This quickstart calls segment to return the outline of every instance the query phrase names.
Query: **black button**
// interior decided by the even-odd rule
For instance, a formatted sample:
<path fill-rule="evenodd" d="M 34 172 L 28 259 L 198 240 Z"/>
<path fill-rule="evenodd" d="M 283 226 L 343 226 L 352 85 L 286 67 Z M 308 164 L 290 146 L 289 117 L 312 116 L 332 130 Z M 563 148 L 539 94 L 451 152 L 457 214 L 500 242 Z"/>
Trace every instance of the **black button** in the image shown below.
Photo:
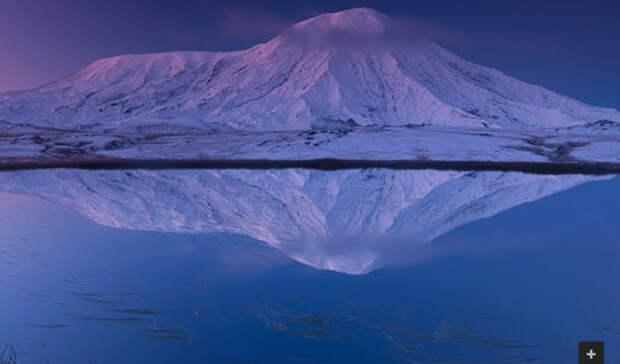
<path fill-rule="evenodd" d="M 604 342 L 579 342 L 579 364 L 604 364 Z"/>

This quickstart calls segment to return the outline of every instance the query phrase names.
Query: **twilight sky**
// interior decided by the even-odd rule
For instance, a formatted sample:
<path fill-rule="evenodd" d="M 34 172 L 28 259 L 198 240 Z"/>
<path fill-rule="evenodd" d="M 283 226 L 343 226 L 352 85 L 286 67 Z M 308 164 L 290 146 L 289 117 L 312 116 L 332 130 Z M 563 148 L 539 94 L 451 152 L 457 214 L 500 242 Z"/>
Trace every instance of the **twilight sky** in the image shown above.
<path fill-rule="evenodd" d="M 419 26 L 420 31 L 468 60 L 495 68 L 525 81 L 538 84 L 588 103 L 620 109 L 620 2 L 613 0 L 536 0 L 461 0 L 414 0 L 400 1 L 378 0 L 354 1 L 321 0 L 307 1 L 270 0 L 261 2 L 233 0 L 221 1 L 197 0 L 0 0 L 0 92 L 35 87 L 68 74 L 96 59 L 120 54 L 186 50 L 226 50 L 241 49 L 270 38 L 296 22 L 321 13 L 356 7 L 370 7 L 392 16 L 406 19 Z"/>

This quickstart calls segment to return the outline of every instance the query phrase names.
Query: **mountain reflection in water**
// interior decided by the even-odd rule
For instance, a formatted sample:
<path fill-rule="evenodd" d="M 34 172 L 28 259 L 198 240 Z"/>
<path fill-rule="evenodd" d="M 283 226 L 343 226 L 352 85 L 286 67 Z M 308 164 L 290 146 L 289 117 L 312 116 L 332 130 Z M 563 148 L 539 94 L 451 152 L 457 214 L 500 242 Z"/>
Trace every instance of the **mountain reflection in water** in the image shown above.
<path fill-rule="evenodd" d="M 577 340 L 604 340 L 609 359 L 620 357 L 620 291 L 611 289 L 620 275 L 617 216 L 620 203 L 619 178 L 584 184 L 593 178 L 581 176 L 532 176 L 513 173 L 390 172 L 368 170 L 347 172 L 267 171 L 258 174 L 241 171 L 109 172 L 48 171 L 0 174 L 0 186 L 11 193 L 0 193 L 0 311 L 0 347 L 10 342 L 20 362 L 102 363 L 237 362 L 345 362 L 558 363 L 575 361 Z M 364 275 L 349 275 L 314 269 L 310 266 Z M 365 244 L 358 251 L 354 242 Z"/>
<path fill-rule="evenodd" d="M 266 243 L 298 261 L 316 268 L 354 274 L 366 273 L 403 258 L 417 260 L 433 252 L 414 250 L 440 235 L 468 222 L 487 217 L 510 208 L 600 177 L 530 175 L 514 172 L 499 172 L 401 171 L 374 169 L 327 172 L 291 169 L 285 170 L 96 171 L 67 170 L 14 172 L 0 174 L 0 190 L 34 195 L 70 208 L 101 225 L 125 229 L 180 233 L 229 233 L 243 235 Z"/>

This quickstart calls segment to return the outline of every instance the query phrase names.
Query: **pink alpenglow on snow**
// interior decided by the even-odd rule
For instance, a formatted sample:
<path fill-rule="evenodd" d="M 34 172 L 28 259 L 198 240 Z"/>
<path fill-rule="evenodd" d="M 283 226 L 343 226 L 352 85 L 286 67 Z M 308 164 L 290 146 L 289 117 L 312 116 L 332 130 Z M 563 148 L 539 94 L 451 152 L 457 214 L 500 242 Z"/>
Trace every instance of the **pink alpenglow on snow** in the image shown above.
<path fill-rule="evenodd" d="M 620 121 L 618 110 L 591 106 L 540 87 L 522 82 L 493 69 L 470 63 L 415 32 L 413 28 L 371 9 L 359 8 L 319 16 L 300 22 L 269 41 L 241 51 L 227 52 L 180 52 L 121 56 L 99 60 L 65 78 L 34 90 L 0 95 L 0 120 L 58 127 L 71 127 L 100 123 L 107 126 L 156 124 L 163 121 L 191 127 L 219 126 L 245 130 L 300 130 L 338 125 L 399 125 L 422 124 L 472 127 L 527 128 L 565 127 L 603 120 Z"/>

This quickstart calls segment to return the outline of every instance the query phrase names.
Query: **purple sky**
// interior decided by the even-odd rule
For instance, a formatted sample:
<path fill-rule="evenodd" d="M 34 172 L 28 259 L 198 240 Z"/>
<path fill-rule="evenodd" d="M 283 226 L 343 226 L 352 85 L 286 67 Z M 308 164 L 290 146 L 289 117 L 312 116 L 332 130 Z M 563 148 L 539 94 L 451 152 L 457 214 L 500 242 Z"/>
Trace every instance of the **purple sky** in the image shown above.
<path fill-rule="evenodd" d="M 0 0 L 0 92 L 35 87 L 68 74 L 98 58 L 121 54 L 184 50 L 223 50 L 240 49 L 268 39 L 299 20 L 325 12 L 367 6 L 392 16 L 407 19 L 448 48 L 472 61 L 499 69 L 525 81 L 538 84 L 592 104 L 620 108 L 618 89 L 620 81 L 620 3 L 610 0 L 579 1 L 575 0 L 548 0 L 543 2 L 530 0 L 500 1 L 485 0 L 349 1 L 321 0 L 298 2 L 279 0 L 256 2 L 233 0 L 222 2 L 198 0 L 173 1 L 155 0 Z"/>

